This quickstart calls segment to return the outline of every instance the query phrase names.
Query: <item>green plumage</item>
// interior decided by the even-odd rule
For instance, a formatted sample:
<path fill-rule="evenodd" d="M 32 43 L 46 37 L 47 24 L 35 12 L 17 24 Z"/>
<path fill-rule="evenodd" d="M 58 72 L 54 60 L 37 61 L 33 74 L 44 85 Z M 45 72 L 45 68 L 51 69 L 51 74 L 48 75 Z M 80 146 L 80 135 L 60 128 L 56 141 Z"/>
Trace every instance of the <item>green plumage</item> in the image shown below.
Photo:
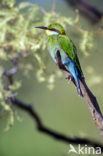
<path fill-rule="evenodd" d="M 52 45 L 52 49 L 53 47 L 53 42 L 52 44 L 53 40 L 54 40 L 56 40 L 54 42 L 60 43 L 59 44 L 59 45 L 62 51 L 63 50 L 66 54 L 67 52 L 68 57 L 76 64 L 78 71 L 82 77 L 83 75 L 83 74 L 79 61 L 77 54 L 77 51 L 75 46 L 68 36 L 66 34 L 64 29 L 60 24 L 56 23 L 53 23 L 47 27 L 48 29 L 54 31 L 52 30 L 59 32 L 59 34 L 60 35 L 56 36 L 55 35 L 53 36 L 51 36 L 49 38 Z M 56 38 L 54 39 L 54 36 Z M 55 43 L 54 46 L 56 46 Z"/>
<path fill-rule="evenodd" d="M 41 26 L 35 28 L 37 28 L 44 29 L 47 35 L 48 35 L 49 40 L 48 49 L 49 47 L 49 52 L 53 60 L 57 63 L 56 56 L 56 52 L 58 51 L 60 52 L 62 64 L 64 64 L 64 65 L 69 71 L 73 77 L 75 81 L 78 93 L 82 98 L 83 95 L 80 87 L 80 83 L 79 80 L 82 76 L 83 78 L 83 73 L 81 69 L 81 68 L 77 54 L 77 51 L 75 46 L 68 36 L 66 34 L 64 29 L 61 25 L 57 23 L 54 23 L 52 24 L 47 27 Z"/>
<path fill-rule="evenodd" d="M 74 61 L 77 67 L 79 72 L 80 72 L 81 75 L 83 75 L 83 73 L 81 69 L 81 68 L 77 54 L 77 52 L 76 48 L 73 43 L 68 37 L 69 36 L 63 35 L 59 35 L 58 40 L 58 41 L 60 45 L 62 50 L 63 50 L 67 53 L 69 58 L 73 61 Z"/>

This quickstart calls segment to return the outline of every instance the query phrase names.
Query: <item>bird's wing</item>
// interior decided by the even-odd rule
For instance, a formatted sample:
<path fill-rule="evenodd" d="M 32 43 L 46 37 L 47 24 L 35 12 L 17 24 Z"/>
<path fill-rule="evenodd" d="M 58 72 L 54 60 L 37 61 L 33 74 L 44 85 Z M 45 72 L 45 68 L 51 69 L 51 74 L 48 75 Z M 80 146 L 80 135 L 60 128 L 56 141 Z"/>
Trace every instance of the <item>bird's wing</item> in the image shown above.
<path fill-rule="evenodd" d="M 63 35 L 59 35 L 58 40 L 59 43 L 61 48 L 62 49 L 67 53 L 69 58 L 75 63 L 81 75 L 83 75 L 83 74 L 79 61 L 78 57 L 76 52 L 77 52 L 76 48 L 72 41 L 67 37 L 69 36 Z"/>

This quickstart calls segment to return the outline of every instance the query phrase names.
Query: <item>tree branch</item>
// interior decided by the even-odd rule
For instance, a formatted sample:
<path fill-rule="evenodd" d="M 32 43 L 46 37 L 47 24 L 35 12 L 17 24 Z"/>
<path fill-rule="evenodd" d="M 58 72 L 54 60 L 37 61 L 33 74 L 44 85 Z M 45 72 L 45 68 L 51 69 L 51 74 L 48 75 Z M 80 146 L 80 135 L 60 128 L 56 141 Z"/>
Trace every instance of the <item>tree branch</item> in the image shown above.
<path fill-rule="evenodd" d="M 85 145 L 85 144 L 92 147 L 97 148 L 95 147 L 100 147 L 103 152 L 103 145 L 97 142 L 89 140 L 89 139 L 74 137 L 76 138 L 68 137 L 51 129 L 45 126 L 42 122 L 39 116 L 35 110 L 36 109 L 33 109 L 31 105 L 26 104 L 15 98 L 10 98 L 10 99 L 12 103 L 12 104 L 25 111 L 31 116 L 36 123 L 36 126 L 38 130 L 39 131 L 45 134 L 58 140 L 66 143 L 78 145 L 78 144 Z"/>
<path fill-rule="evenodd" d="M 49 128 L 44 125 L 41 119 L 35 110 L 36 109 L 33 109 L 31 105 L 26 104 L 16 98 L 15 97 L 13 93 L 11 96 L 5 98 L 13 105 L 16 106 L 21 109 L 27 112 L 33 119 L 36 123 L 37 130 L 49 136 L 66 143 L 78 145 L 79 144 L 83 145 L 87 145 L 95 148 L 98 147 L 100 147 L 103 153 L 103 144 L 99 143 L 95 141 L 90 140 L 90 139 L 75 137 L 76 138 L 69 137 L 53 130 Z M 81 80 L 80 79 L 80 84 L 82 91 L 84 100 L 88 103 L 90 110 L 92 114 L 94 120 L 101 132 L 103 133 L 103 121 L 102 114 L 99 107 L 97 102 L 96 99 L 87 86 L 84 80 L 85 79 Z M 8 85 L 6 89 L 9 89 L 10 91 L 9 85 L 12 85 L 13 83 L 13 76 L 18 69 L 18 63 L 19 57 L 21 57 L 24 53 L 25 52 L 21 52 L 20 55 L 18 54 L 14 57 L 13 61 L 13 65 L 14 67 L 8 71 L 4 71 L 3 75 L 6 76 L 8 82 L 7 85 Z M 72 76 L 69 72 L 61 62 L 61 58 L 60 53 L 58 50 L 56 54 L 57 64 L 58 66 L 66 76 L 67 79 L 71 78 L 71 79 L 75 86 L 75 82 Z"/>
<path fill-rule="evenodd" d="M 91 113 L 92 115 L 92 117 L 102 136 L 103 136 L 103 117 L 98 103 L 95 96 L 94 96 L 86 84 L 85 80 L 86 79 L 82 78 L 80 80 L 79 78 L 81 90 L 83 95 L 83 98 L 88 105 Z M 62 63 L 61 60 L 60 52 L 58 51 L 57 50 L 56 56 L 57 64 L 60 69 L 65 75 L 68 80 L 69 80 L 69 79 L 71 75 L 69 71 L 67 71 L 67 70 Z M 74 82 L 74 79 L 72 79 L 72 81 L 74 84 L 76 86 Z"/>
<path fill-rule="evenodd" d="M 90 19 L 95 22 L 99 22 L 103 15 L 103 13 L 99 10 L 93 6 L 85 0 L 65 0 L 73 6 L 79 8 L 79 10 L 82 14 L 83 15 L 84 14 L 85 15 Z M 80 8 L 81 6 L 82 8 L 83 9 Z"/>

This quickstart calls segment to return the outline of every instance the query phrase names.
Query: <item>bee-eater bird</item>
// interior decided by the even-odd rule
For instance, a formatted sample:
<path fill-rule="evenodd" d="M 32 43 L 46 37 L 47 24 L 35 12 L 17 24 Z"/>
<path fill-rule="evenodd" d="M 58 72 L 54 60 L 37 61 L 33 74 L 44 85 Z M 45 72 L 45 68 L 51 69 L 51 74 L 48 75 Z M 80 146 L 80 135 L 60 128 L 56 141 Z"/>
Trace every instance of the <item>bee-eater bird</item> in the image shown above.
<path fill-rule="evenodd" d="M 63 64 L 67 70 L 69 70 L 69 71 L 73 77 L 74 78 L 78 93 L 82 98 L 82 92 L 80 87 L 79 78 L 83 77 L 83 73 L 81 68 L 77 54 L 77 51 L 75 46 L 71 40 L 66 34 L 64 29 L 61 25 L 57 23 L 52 23 L 54 24 L 51 24 L 47 27 L 41 26 L 35 27 L 37 28 L 44 29 L 46 33 L 48 36 L 49 42 L 48 46 L 49 50 L 49 52 L 53 60 L 57 63 L 56 56 L 56 52 L 59 51 L 60 53 L 62 65 Z"/>

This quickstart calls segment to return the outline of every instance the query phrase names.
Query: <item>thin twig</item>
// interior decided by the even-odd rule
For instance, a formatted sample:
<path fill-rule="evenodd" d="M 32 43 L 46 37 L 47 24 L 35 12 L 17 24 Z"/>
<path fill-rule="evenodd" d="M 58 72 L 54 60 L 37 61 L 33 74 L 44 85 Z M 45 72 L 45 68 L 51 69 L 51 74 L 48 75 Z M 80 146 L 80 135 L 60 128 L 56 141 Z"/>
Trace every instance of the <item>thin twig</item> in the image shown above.
<path fill-rule="evenodd" d="M 47 14 L 46 10 L 43 8 L 39 6 L 40 11 L 45 15 Z"/>
<path fill-rule="evenodd" d="M 55 13 L 56 5 L 56 0 L 53 0 L 51 12 L 54 14 Z"/>

